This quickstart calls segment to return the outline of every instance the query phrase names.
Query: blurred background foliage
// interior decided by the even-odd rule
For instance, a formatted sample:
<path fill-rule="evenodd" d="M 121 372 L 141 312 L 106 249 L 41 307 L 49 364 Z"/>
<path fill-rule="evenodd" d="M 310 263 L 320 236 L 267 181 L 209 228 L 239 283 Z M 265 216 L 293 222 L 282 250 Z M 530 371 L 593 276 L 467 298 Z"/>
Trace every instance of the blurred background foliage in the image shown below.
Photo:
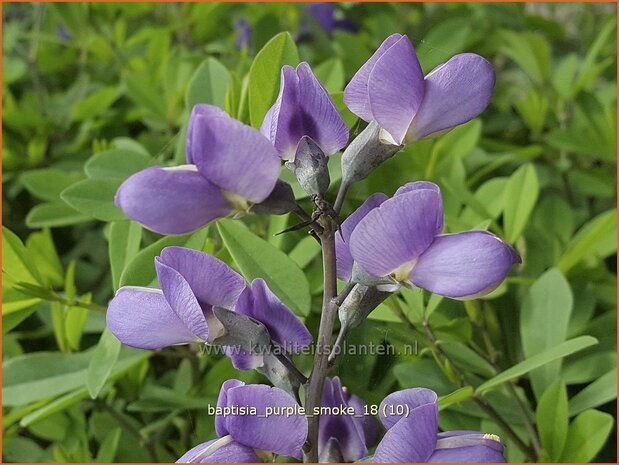
<path fill-rule="evenodd" d="M 443 190 L 448 231 L 487 227 L 517 247 L 525 263 L 498 289 L 486 298 L 462 304 L 411 289 L 391 298 L 351 335 L 351 343 L 370 343 L 395 348 L 396 354 L 341 357 L 334 371 L 352 392 L 375 404 L 395 389 L 428 386 L 442 396 L 441 428 L 482 430 L 502 435 L 511 462 L 528 459 L 491 417 L 470 400 L 475 395 L 493 406 L 528 446 L 536 448 L 527 424 L 535 423 L 541 442 L 540 461 L 616 461 L 616 357 L 616 13 L 615 4 L 336 4 L 334 28 L 319 23 L 306 4 L 143 3 L 51 4 L 3 4 L 2 140 L 3 188 L 3 459 L 7 461 L 173 461 L 191 446 L 214 437 L 213 420 L 206 411 L 224 380 L 235 376 L 251 382 L 266 382 L 256 372 L 237 373 L 226 358 L 200 355 L 199 347 L 173 347 L 152 353 L 124 348 L 105 330 L 104 306 L 120 284 L 148 285 L 156 279 L 151 261 L 165 245 L 178 244 L 214 253 L 249 276 L 280 270 L 272 283 L 315 334 L 322 290 L 319 247 L 302 232 L 273 236 L 296 220 L 288 217 L 246 217 L 244 223 L 225 221 L 188 236 L 162 238 L 127 220 L 113 202 L 114 190 L 132 173 L 152 164 L 180 163 L 184 158 L 184 131 L 190 108 L 196 101 L 217 104 L 237 118 L 257 126 L 277 93 L 280 64 L 308 61 L 340 107 L 353 134 L 361 129 L 355 117 L 343 107 L 342 91 L 346 83 L 388 34 L 408 33 L 426 72 L 458 52 L 473 51 L 493 61 L 498 77 L 494 99 L 482 116 L 440 137 L 412 144 L 352 189 L 343 211 L 349 214 L 372 192 L 393 193 L 402 183 L 423 178 L 437 182 Z M 333 185 L 337 184 L 338 156 L 331 159 Z M 417 330 L 425 325 L 432 329 L 436 343 Z M 507 383 L 496 375 L 513 367 Z M 310 359 L 299 358 L 300 367 L 309 369 Z M 414 346 L 415 353 L 404 354 L 405 345 Z"/>

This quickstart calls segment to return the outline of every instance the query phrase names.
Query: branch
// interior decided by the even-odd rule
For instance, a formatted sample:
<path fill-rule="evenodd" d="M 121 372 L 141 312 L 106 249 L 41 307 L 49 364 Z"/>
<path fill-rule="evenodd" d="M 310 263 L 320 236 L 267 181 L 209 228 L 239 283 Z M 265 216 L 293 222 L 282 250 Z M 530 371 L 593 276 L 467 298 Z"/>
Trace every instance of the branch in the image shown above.
<path fill-rule="evenodd" d="M 329 367 L 327 350 L 332 336 L 335 319 L 337 315 L 337 307 L 332 302 L 336 295 L 337 291 L 336 264 L 335 239 L 336 222 L 328 216 L 326 224 L 319 236 L 321 240 L 322 247 L 324 282 L 323 304 L 314 362 L 307 389 L 305 407 L 308 417 L 308 432 L 307 439 L 304 449 L 304 462 L 318 462 L 318 447 L 319 415 L 312 414 L 315 407 L 320 405 L 324 383 Z"/>

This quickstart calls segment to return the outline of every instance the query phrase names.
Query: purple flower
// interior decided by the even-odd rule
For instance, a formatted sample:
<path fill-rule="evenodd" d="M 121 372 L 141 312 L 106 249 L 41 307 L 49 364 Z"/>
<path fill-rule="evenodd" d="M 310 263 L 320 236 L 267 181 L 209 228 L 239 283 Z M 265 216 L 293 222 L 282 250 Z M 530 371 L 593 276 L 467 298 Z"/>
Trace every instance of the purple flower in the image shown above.
<path fill-rule="evenodd" d="M 189 164 L 171 168 L 161 167 L 151 167 L 132 175 L 120 187 L 116 195 L 115 202 L 127 216 L 154 231 L 163 234 L 184 234 L 200 228 L 214 220 L 235 213 L 245 213 L 255 204 L 264 201 L 273 190 L 280 172 L 280 161 L 272 145 L 258 131 L 231 118 L 222 110 L 215 106 L 199 104 L 193 108 L 187 131 L 186 157 Z"/>
<path fill-rule="evenodd" d="M 336 9 L 334 5 L 330 3 L 311 3 L 307 8 L 307 10 L 317 23 L 325 32 L 331 38 L 335 30 L 342 30 L 353 33 L 358 31 L 357 25 L 346 19 L 336 19 Z"/>
<path fill-rule="evenodd" d="M 322 85 L 315 76 L 307 63 L 303 62 L 295 69 L 287 65 L 282 68 L 279 95 L 275 103 L 267 113 L 261 127 L 261 131 L 273 144 L 283 159 L 293 161 L 301 138 L 307 135 L 318 145 L 325 155 L 331 155 L 343 147 L 348 141 L 348 129 L 329 95 Z"/>
<path fill-rule="evenodd" d="M 251 286 L 246 287 L 239 297 L 234 308 L 237 312 L 250 317 L 263 323 L 267 329 L 273 341 L 288 353 L 295 353 L 308 346 L 312 340 L 311 335 L 303 323 L 271 291 L 263 279 L 255 279 Z M 231 348 L 228 353 L 235 368 L 244 370 L 257 368 L 265 365 L 265 357 L 275 357 L 270 353 L 263 354 L 251 353 L 242 349 Z"/>
<path fill-rule="evenodd" d="M 235 31 L 239 34 L 237 39 L 235 43 L 237 50 L 249 49 L 251 45 L 252 33 L 252 29 L 250 25 L 245 18 L 240 18 L 235 24 Z"/>
<path fill-rule="evenodd" d="M 294 398 L 281 389 L 264 385 L 246 385 L 241 381 L 232 379 L 223 383 L 218 397 L 217 408 L 222 412 L 216 414 L 215 429 L 219 439 L 206 442 L 193 448 L 178 459 L 177 463 L 250 462 L 262 462 L 265 454 L 274 453 L 301 459 L 303 446 L 307 433 L 307 420 L 305 416 L 298 414 L 285 415 L 283 408 L 293 412 L 298 412 L 298 405 Z"/>
<path fill-rule="evenodd" d="M 267 329 L 272 340 L 286 348 L 304 348 L 311 342 L 311 335 L 302 323 L 269 289 L 263 279 L 255 279 L 250 288 L 241 276 L 223 262 L 205 253 L 179 247 L 166 247 L 155 260 L 155 264 L 161 290 L 141 287 L 121 287 L 109 305 L 106 318 L 109 329 L 123 344 L 142 349 L 157 349 L 172 345 L 196 342 L 212 342 L 224 334 L 225 330 L 221 322 L 214 316 L 213 307 L 221 307 L 249 316 L 262 323 Z M 261 366 L 263 356 L 259 353 L 245 355 L 254 358 L 246 363 L 252 367 Z"/>
<path fill-rule="evenodd" d="M 492 97 L 495 81 L 495 74 L 491 64 L 481 56 L 470 53 L 458 54 L 429 73 L 425 78 L 413 47 L 407 36 L 394 33 L 386 39 L 372 56 L 357 72 L 345 89 L 344 100 L 351 111 L 366 121 L 376 121 L 386 132 L 383 138 L 396 146 L 441 133 L 474 118 L 484 110 Z"/>
<path fill-rule="evenodd" d="M 66 27 L 63 25 L 58 25 L 56 31 L 59 38 L 65 41 L 72 41 L 73 37 Z"/>
<path fill-rule="evenodd" d="M 332 379 L 326 378 L 322 398 L 322 407 L 341 408 L 353 407 L 354 415 L 345 414 L 323 415 L 320 420 L 319 427 L 319 454 L 321 462 L 354 462 L 361 459 L 367 455 L 368 447 L 376 442 L 379 432 L 379 425 L 374 417 L 366 415 L 365 407 L 366 403 L 358 397 L 347 392 L 342 386 L 338 376 Z"/>
<path fill-rule="evenodd" d="M 379 416 L 387 432 L 377 447 L 372 462 L 403 462 L 416 463 L 437 462 L 468 463 L 472 462 L 495 463 L 505 462 L 503 451 L 504 447 L 499 438 L 494 435 L 470 431 L 454 431 L 438 434 L 438 407 L 437 396 L 433 391 L 423 388 L 415 388 L 396 392 L 389 395 L 383 400 L 379 409 Z"/>
<path fill-rule="evenodd" d="M 441 295 L 458 299 L 471 299 L 487 294 L 496 288 L 506 277 L 513 264 L 522 262 L 515 249 L 487 231 L 471 231 L 454 234 L 443 234 L 443 209 L 439 186 L 429 182 L 414 182 L 402 186 L 390 200 L 379 194 L 372 195 L 342 226 L 342 237 L 336 238 L 338 261 L 338 276 L 342 279 L 350 279 L 355 269 L 355 264 L 371 277 L 389 277 L 394 283 L 411 284 Z"/>

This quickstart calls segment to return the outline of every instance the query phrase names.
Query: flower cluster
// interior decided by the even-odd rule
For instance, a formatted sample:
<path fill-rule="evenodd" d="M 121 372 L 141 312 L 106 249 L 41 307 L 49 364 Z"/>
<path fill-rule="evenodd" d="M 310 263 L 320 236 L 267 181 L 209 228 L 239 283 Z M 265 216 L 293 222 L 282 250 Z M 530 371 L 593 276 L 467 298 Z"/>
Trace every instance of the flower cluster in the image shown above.
<path fill-rule="evenodd" d="M 311 220 L 327 214 L 334 225 L 347 187 L 365 176 L 404 145 L 418 139 L 439 134 L 478 115 L 488 105 L 494 86 L 494 70 L 484 58 L 473 54 L 459 54 L 424 77 L 410 40 L 398 33 L 387 38 L 346 87 L 344 99 L 351 111 L 370 124 L 349 145 L 349 132 L 334 103 L 307 63 L 281 69 L 280 93 L 258 130 L 233 119 L 217 107 L 202 104 L 194 106 L 187 129 L 186 165 L 175 167 L 152 167 L 131 176 L 120 186 L 115 201 L 130 218 L 161 234 L 186 234 L 222 217 L 258 213 L 278 214 L 300 210 L 289 185 L 279 180 L 282 164 L 293 171 L 302 188 L 321 206 Z M 154 261 L 161 289 L 122 287 L 108 307 L 107 325 L 122 343 L 142 349 L 158 349 L 175 344 L 196 343 L 220 346 L 238 370 L 256 369 L 266 375 L 275 387 L 228 380 L 222 385 L 218 401 L 221 410 L 243 405 L 254 413 L 216 416 L 217 439 L 198 445 L 180 458 L 180 462 L 253 462 L 279 455 L 302 459 L 305 441 L 310 441 L 313 412 L 300 413 L 299 386 L 307 380 L 291 361 L 296 349 L 308 347 L 313 337 L 300 319 L 280 301 L 261 278 L 249 284 L 227 264 L 207 254 L 178 247 L 166 247 Z M 491 233 L 477 230 L 446 235 L 440 187 L 432 182 L 418 181 L 401 186 L 392 198 L 377 192 L 341 224 L 334 239 L 337 276 L 348 284 L 349 291 L 339 303 L 340 340 L 381 302 L 403 286 L 415 286 L 453 299 L 472 299 L 488 294 L 500 284 L 520 258 L 514 249 Z M 363 401 L 345 390 L 338 378 L 323 378 L 318 391 L 321 407 L 348 407 L 351 415 L 321 415 L 316 440 L 319 460 L 329 462 L 373 461 L 378 462 L 503 461 L 503 446 L 496 436 L 466 431 L 438 432 L 437 394 L 427 389 L 411 389 L 390 394 L 377 410 L 386 433 L 378 443 L 381 426 Z M 328 158 L 348 145 L 342 156 L 342 185 L 334 208 L 323 198 L 330 184 Z M 272 408 L 294 408 L 295 414 L 272 414 Z"/>
<path fill-rule="evenodd" d="M 409 389 L 392 393 L 383 400 L 378 408 L 380 420 L 386 432 L 373 455 L 368 455 L 368 448 L 377 441 L 381 428 L 377 420 L 368 414 L 368 406 L 363 400 L 346 392 L 339 379 L 326 379 L 323 394 L 323 409 L 333 408 L 338 414 L 326 414 L 320 424 L 318 449 L 321 462 L 352 462 L 357 461 L 383 463 L 404 462 L 414 463 L 447 462 L 477 463 L 482 462 L 500 463 L 505 461 L 503 455 L 504 447 L 497 436 L 470 431 L 438 432 L 438 398 L 433 391 L 423 388 Z M 276 454 L 300 459 L 307 429 L 307 420 L 293 397 L 280 389 L 263 385 L 248 385 L 232 378 L 223 384 L 218 399 L 215 427 L 218 438 L 198 445 L 179 458 L 178 463 L 258 462 L 272 458 Z"/>

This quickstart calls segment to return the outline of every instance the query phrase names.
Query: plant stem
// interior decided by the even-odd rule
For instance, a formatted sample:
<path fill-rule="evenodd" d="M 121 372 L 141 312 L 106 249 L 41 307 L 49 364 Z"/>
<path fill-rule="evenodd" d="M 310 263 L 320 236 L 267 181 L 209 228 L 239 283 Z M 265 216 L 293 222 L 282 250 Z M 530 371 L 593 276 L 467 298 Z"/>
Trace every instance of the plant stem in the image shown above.
<path fill-rule="evenodd" d="M 346 183 L 342 182 L 339 187 L 337 195 L 336 200 L 333 207 L 336 213 L 339 215 L 345 199 L 345 197 L 350 186 L 348 183 Z"/>
<path fill-rule="evenodd" d="M 328 348 L 332 336 L 335 319 L 337 315 L 337 306 L 332 302 L 337 293 L 335 238 L 336 228 L 331 224 L 327 224 L 320 236 L 322 248 L 324 283 L 323 305 L 312 372 L 306 390 L 306 398 L 305 407 L 308 418 L 308 433 L 306 443 L 304 447 L 304 462 L 318 462 L 318 445 L 319 415 L 312 415 L 314 408 L 320 405 L 324 383 L 329 368 L 328 357 Z M 334 223 L 333 219 L 329 218 L 327 223 Z"/>
<path fill-rule="evenodd" d="M 288 370 L 301 384 L 306 384 L 308 380 L 305 376 L 284 353 L 282 353 L 280 347 L 274 347 L 273 354 Z"/>

